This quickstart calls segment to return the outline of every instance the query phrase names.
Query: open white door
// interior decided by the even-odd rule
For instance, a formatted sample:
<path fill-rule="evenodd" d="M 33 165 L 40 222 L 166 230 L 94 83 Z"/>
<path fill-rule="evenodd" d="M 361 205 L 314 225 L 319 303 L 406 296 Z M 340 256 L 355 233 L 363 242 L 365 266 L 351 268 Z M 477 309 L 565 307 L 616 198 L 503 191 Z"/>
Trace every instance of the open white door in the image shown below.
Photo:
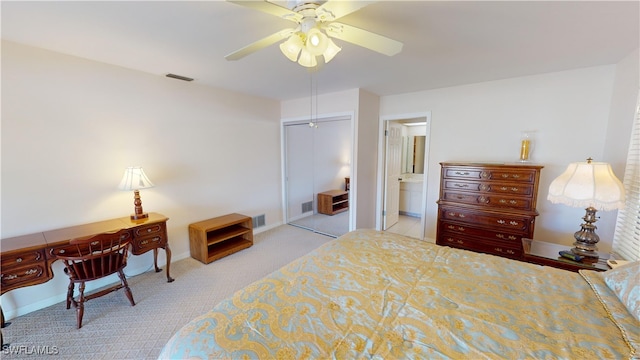
<path fill-rule="evenodd" d="M 399 201 L 401 173 L 402 149 L 402 125 L 391 121 L 386 121 L 386 128 L 385 136 L 386 148 L 385 175 L 385 188 L 383 214 L 383 230 L 386 230 L 398 222 L 399 214 Z"/>

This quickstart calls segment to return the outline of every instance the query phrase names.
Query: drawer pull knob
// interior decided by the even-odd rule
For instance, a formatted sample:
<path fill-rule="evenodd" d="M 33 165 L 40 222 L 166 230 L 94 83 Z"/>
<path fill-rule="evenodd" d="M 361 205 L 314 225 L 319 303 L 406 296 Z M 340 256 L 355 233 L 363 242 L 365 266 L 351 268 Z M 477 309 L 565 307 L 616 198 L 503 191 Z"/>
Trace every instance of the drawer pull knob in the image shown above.
<path fill-rule="evenodd" d="M 494 248 L 495 251 L 499 252 L 503 252 L 504 251 L 500 248 Z"/>
<path fill-rule="evenodd" d="M 464 172 L 456 171 L 455 174 L 458 175 L 462 175 L 464 176 L 469 175 L 469 172 Z"/>
<path fill-rule="evenodd" d="M 508 187 L 504 186 L 500 188 L 503 192 L 504 191 L 508 190 Z"/>
<path fill-rule="evenodd" d="M 448 228 L 452 230 L 455 229 L 455 226 L 451 225 L 448 225 Z"/>
<path fill-rule="evenodd" d="M 159 237 L 155 237 L 151 240 L 154 242 L 157 242 L 161 240 L 161 238 Z"/>
<path fill-rule="evenodd" d="M 518 237 L 512 235 L 507 238 L 511 240 L 516 240 L 517 238 Z"/>
<path fill-rule="evenodd" d="M 16 261 L 18 263 L 20 263 L 24 260 L 21 258 L 17 258 Z"/>
<path fill-rule="evenodd" d="M 506 204 L 506 200 L 505 199 L 501 199 L 499 202 L 504 204 L 505 202 Z"/>
<path fill-rule="evenodd" d="M 512 187 L 511 190 L 514 192 L 518 192 L 519 190 L 520 189 L 516 187 Z"/>
<path fill-rule="evenodd" d="M 99 244 L 99 241 L 94 241 L 89 244 L 94 246 Z"/>
<path fill-rule="evenodd" d="M 141 245 L 145 245 L 148 244 L 148 240 L 144 240 L 140 242 Z"/>
<path fill-rule="evenodd" d="M 516 221 L 510 221 L 509 224 L 515 226 L 519 225 L 520 224 Z"/>
<path fill-rule="evenodd" d="M 498 222 L 497 223 L 501 224 L 505 224 L 507 222 L 501 219 L 496 221 Z"/>
<path fill-rule="evenodd" d="M 466 229 L 464 227 L 460 226 L 459 225 L 458 230 L 464 232 Z"/>
<path fill-rule="evenodd" d="M 469 186 L 466 184 L 456 184 L 453 186 L 457 187 L 462 188 L 466 188 Z"/>
<path fill-rule="evenodd" d="M 502 239 L 503 239 L 506 237 L 502 234 L 496 234 L 496 237 Z"/>
<path fill-rule="evenodd" d="M 27 271 L 25 271 L 25 275 L 31 275 L 36 273 L 39 271 L 36 269 L 30 269 Z"/>
<path fill-rule="evenodd" d="M 14 274 L 9 274 L 11 275 L 7 275 L 6 278 L 8 280 L 12 280 L 18 277 L 18 276 Z M 3 276 L 4 278 L 4 275 Z"/>
<path fill-rule="evenodd" d="M 521 175 L 515 174 L 514 173 L 513 178 L 517 179 L 521 177 L 519 176 Z"/>
<path fill-rule="evenodd" d="M 515 200 L 510 200 L 509 203 L 513 205 L 517 204 L 517 201 Z"/>
<path fill-rule="evenodd" d="M 503 179 L 504 178 L 508 178 L 510 176 L 507 174 L 502 174 Z"/>

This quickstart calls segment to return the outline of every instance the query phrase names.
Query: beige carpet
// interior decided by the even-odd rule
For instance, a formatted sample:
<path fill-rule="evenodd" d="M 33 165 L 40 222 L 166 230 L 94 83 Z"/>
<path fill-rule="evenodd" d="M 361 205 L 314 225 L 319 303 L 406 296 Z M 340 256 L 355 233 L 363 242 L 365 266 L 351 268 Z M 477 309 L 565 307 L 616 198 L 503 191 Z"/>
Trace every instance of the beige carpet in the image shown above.
<path fill-rule="evenodd" d="M 133 308 L 121 290 L 90 301 L 86 304 L 82 329 L 76 329 L 75 309 L 66 310 L 64 302 L 10 320 L 12 324 L 3 329 L 4 341 L 11 346 L 0 354 L 3 359 L 155 359 L 168 339 L 187 322 L 209 310 L 216 304 L 236 291 L 329 241 L 334 239 L 289 225 L 284 225 L 255 235 L 254 246 L 206 265 L 190 258 L 172 264 L 171 274 L 176 280 L 172 283 L 167 283 L 164 271 L 160 273 L 148 272 L 128 279 L 136 304 Z"/>
<path fill-rule="evenodd" d="M 349 230 L 349 211 L 345 211 L 334 215 L 316 214 L 298 219 L 290 223 L 292 225 L 299 226 L 304 228 L 311 229 L 321 234 L 325 234 L 330 236 L 337 237 L 347 233 Z"/>

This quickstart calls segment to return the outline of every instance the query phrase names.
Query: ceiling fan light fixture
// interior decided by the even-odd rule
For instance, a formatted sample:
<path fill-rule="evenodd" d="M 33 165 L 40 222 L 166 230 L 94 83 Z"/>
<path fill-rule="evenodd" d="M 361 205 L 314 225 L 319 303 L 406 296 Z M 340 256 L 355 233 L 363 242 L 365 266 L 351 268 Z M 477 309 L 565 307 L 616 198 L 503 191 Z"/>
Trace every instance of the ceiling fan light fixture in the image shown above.
<path fill-rule="evenodd" d="M 301 65 L 305 67 L 313 67 L 317 66 L 316 56 L 311 53 L 305 48 L 304 47 L 301 51 L 300 56 L 298 62 Z"/>
<path fill-rule="evenodd" d="M 323 54 L 327 48 L 328 44 L 328 37 L 320 30 L 316 26 L 308 31 L 306 40 L 305 47 L 309 52 L 315 56 L 319 56 Z"/>
<path fill-rule="evenodd" d="M 301 38 L 297 33 L 293 33 L 289 38 L 289 39 L 282 43 L 280 45 L 281 52 L 289 59 L 294 62 L 298 61 L 298 56 L 303 48 L 303 42 Z"/>
<path fill-rule="evenodd" d="M 327 41 L 328 45 L 326 49 L 323 54 L 324 59 L 325 63 L 327 63 L 331 61 L 337 53 L 341 51 L 341 48 L 334 43 L 330 38 L 327 38 Z"/>

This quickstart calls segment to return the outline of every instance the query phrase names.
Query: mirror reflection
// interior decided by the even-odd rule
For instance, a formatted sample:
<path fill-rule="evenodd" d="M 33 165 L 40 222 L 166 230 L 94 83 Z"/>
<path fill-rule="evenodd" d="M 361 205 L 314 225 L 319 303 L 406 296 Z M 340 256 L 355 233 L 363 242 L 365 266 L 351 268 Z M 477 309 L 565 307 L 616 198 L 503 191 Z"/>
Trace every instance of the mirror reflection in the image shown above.
<path fill-rule="evenodd" d="M 402 159 L 402 173 L 423 174 L 424 172 L 424 160 L 426 136 L 403 136 L 402 140 L 403 144 Z"/>

